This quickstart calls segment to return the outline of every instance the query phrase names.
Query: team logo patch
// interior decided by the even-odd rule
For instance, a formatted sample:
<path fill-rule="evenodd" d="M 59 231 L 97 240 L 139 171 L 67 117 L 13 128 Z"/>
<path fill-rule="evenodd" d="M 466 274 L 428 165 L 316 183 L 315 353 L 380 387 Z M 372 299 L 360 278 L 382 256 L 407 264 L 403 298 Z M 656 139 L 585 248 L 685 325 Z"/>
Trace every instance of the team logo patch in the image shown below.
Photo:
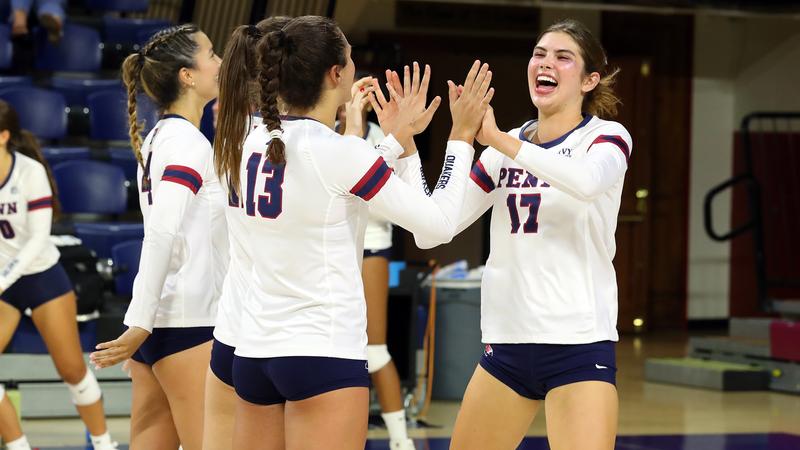
<path fill-rule="evenodd" d="M 493 350 L 490 344 L 485 344 L 484 355 L 487 356 L 493 356 Z"/>

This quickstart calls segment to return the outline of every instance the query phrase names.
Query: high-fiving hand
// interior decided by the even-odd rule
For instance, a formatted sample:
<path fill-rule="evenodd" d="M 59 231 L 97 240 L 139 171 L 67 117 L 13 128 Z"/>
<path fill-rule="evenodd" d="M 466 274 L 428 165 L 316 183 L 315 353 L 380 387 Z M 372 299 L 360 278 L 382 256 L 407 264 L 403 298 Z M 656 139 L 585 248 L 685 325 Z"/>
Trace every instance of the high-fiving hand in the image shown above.
<path fill-rule="evenodd" d="M 472 144 L 478 131 L 481 126 L 484 115 L 489 108 L 489 104 L 494 94 L 494 88 L 490 88 L 492 76 L 488 64 L 481 65 L 480 61 L 476 60 L 470 69 L 463 84 L 463 89 L 452 81 L 448 79 L 449 100 L 453 124 L 450 136 L 450 140 L 461 140 Z"/>

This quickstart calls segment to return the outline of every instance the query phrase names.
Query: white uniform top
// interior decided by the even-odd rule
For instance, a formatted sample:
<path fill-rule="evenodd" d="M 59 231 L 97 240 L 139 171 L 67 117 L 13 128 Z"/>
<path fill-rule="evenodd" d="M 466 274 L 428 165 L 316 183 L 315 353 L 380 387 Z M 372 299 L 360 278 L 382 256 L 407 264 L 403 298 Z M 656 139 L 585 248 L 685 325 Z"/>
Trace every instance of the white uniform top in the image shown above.
<path fill-rule="evenodd" d="M 241 170 L 241 181 L 245 207 L 247 248 L 253 252 L 252 286 L 244 304 L 235 354 L 243 357 L 319 356 L 366 360 L 366 306 L 361 278 L 362 243 L 367 216 L 366 200 L 378 212 L 404 228 L 433 240 L 447 240 L 455 232 L 474 150 L 467 143 L 453 141 L 448 144 L 446 163 L 437 189 L 430 198 L 418 188 L 407 184 L 394 175 L 374 148 L 358 137 L 340 135 L 317 121 L 301 118 L 284 118 L 283 125 L 287 164 L 276 166 L 267 161 L 265 153 L 269 139 L 266 127 L 260 126 L 245 141 Z"/>
<path fill-rule="evenodd" d="M 0 185 L 0 267 L 0 293 L 6 290 L 21 276 L 42 272 L 53 266 L 59 259 L 59 251 L 49 239 L 52 221 L 52 193 L 45 168 L 41 163 L 20 153 L 13 152 L 11 168 L 7 177 Z"/>
<path fill-rule="evenodd" d="M 371 207 L 369 217 L 365 233 L 364 249 L 374 251 L 387 249 L 392 246 L 392 223 L 373 211 Z M 364 138 L 371 146 L 377 146 L 385 137 L 380 127 L 376 124 L 367 121 L 367 131 Z M 394 166 L 386 161 L 390 168 Z"/>
<path fill-rule="evenodd" d="M 197 128 L 185 119 L 176 115 L 166 115 L 158 122 L 145 139 L 142 150 L 145 167 L 139 167 L 137 172 L 140 183 L 140 205 L 144 218 L 145 234 L 139 270 L 134 283 L 132 300 L 125 317 L 124 325 L 140 327 L 152 333 L 152 328 L 213 326 L 219 297 L 229 258 L 224 211 L 225 197 L 213 166 L 213 153 L 208 141 Z"/>
<path fill-rule="evenodd" d="M 229 201 L 225 210 L 230 248 L 230 261 L 227 274 L 224 280 L 222 292 L 219 302 L 214 333 L 215 339 L 224 344 L 236 348 L 237 336 L 243 299 L 247 296 L 251 284 L 250 277 L 253 264 L 250 254 L 246 225 L 247 216 L 240 211 L 245 206 L 239 195 L 232 191 L 229 183 L 222 183 Z M 387 139 L 379 129 L 378 132 L 383 139 L 374 142 L 375 147 L 385 160 L 393 163 L 403 151 L 402 147 L 393 138 Z M 262 123 L 261 117 L 251 116 L 247 125 L 245 137 Z"/>
<path fill-rule="evenodd" d="M 537 121 L 532 121 L 508 133 L 525 141 L 514 161 L 492 148 L 485 150 L 471 172 L 472 185 L 468 187 L 459 232 L 468 226 L 492 206 L 490 253 L 482 279 L 481 294 L 481 317 L 482 339 L 484 343 L 522 343 L 577 344 L 619 339 L 616 329 L 617 311 L 617 283 L 612 261 L 616 248 L 614 236 L 627 163 L 632 147 L 631 137 L 622 125 L 587 115 L 575 129 L 556 140 L 538 145 L 526 141 L 536 129 Z M 429 248 L 433 243 L 417 242 Z"/>
<path fill-rule="evenodd" d="M 221 182 L 227 199 L 226 206 L 224 210 L 226 220 L 230 254 L 227 274 L 224 279 L 218 307 L 213 335 L 216 340 L 228 346 L 235 347 L 242 300 L 249 289 L 250 283 L 248 279 L 252 266 L 252 262 L 246 249 L 247 243 L 244 228 L 244 218 L 239 211 L 243 206 L 238 195 L 232 190 L 229 182 Z M 262 122 L 258 116 L 252 115 L 247 120 L 244 134 L 245 138 Z"/>

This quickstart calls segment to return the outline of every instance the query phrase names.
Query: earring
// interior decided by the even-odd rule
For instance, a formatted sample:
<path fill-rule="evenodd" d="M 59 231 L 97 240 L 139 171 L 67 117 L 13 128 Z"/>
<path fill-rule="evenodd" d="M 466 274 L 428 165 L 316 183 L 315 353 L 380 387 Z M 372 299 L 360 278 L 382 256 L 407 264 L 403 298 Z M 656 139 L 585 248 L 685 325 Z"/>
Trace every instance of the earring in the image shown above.
<path fill-rule="evenodd" d="M 193 81 L 192 80 L 191 86 L 194 87 L 196 83 Z"/>

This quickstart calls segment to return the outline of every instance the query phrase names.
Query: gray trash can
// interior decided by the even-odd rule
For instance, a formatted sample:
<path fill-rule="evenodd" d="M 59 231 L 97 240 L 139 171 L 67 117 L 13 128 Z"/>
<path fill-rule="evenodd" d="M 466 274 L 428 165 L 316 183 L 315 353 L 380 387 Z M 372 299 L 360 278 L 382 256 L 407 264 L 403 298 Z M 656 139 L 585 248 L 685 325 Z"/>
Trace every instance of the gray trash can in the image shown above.
<path fill-rule="evenodd" d="M 433 388 L 432 399 L 461 401 L 468 383 L 482 354 L 480 322 L 480 294 L 479 281 L 457 283 L 452 287 L 437 287 L 437 301 Z M 449 286 L 454 283 L 440 283 Z"/>

